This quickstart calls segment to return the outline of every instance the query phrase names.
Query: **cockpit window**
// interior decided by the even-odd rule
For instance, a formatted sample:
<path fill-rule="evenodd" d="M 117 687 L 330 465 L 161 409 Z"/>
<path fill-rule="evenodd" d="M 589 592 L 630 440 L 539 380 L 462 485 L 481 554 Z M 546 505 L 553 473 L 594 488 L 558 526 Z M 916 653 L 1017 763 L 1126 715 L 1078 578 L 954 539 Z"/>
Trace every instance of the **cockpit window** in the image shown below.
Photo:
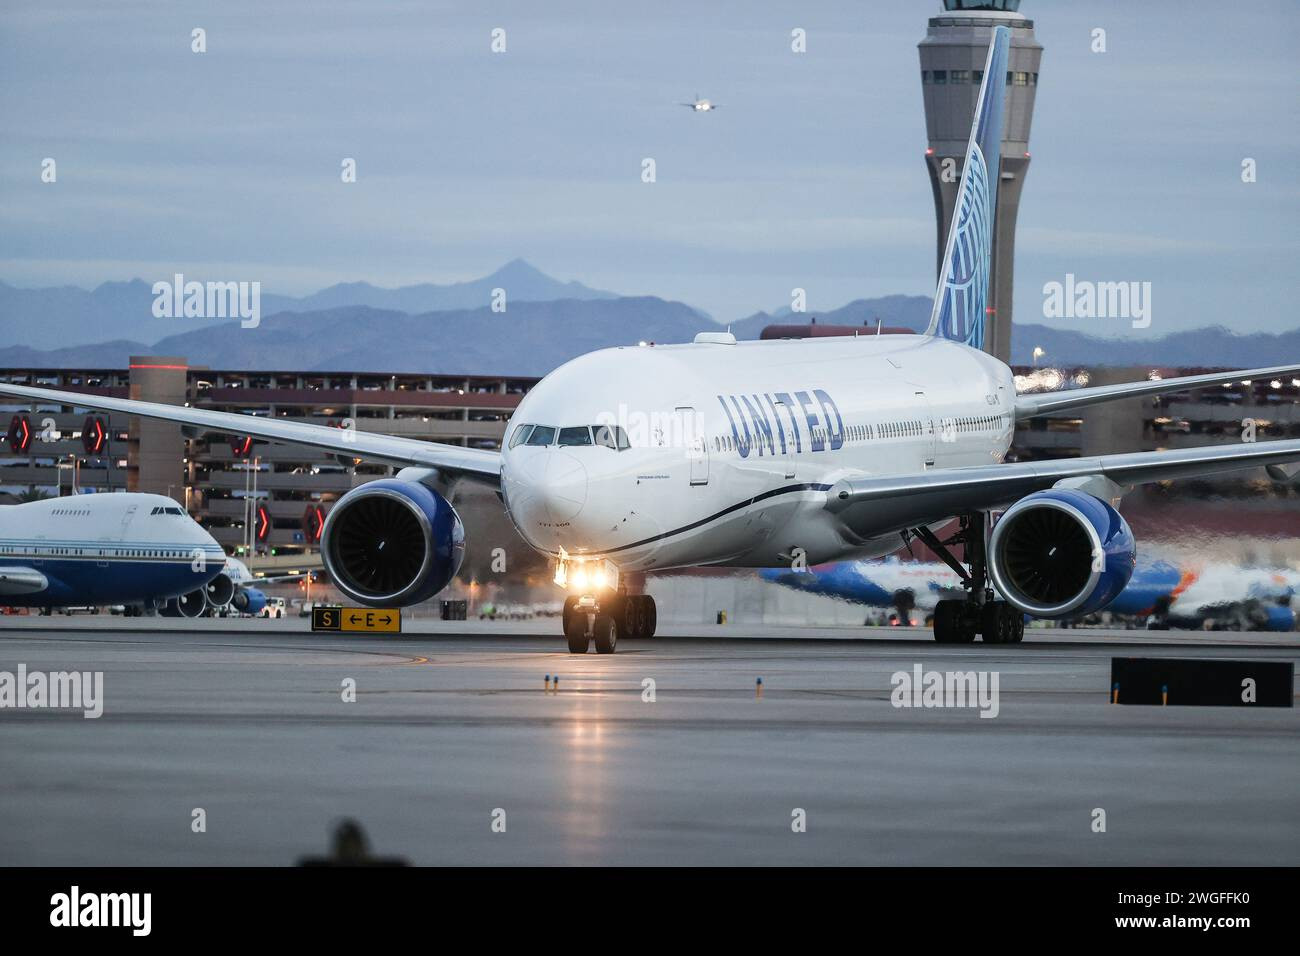
<path fill-rule="evenodd" d="M 630 445 L 625 431 L 621 426 L 597 425 L 592 428 L 595 440 L 595 444 L 617 450 L 628 449 Z"/>
<path fill-rule="evenodd" d="M 555 438 L 556 429 L 550 426 L 539 425 L 534 426 L 525 443 L 530 446 L 546 446 L 552 444 Z"/>
<path fill-rule="evenodd" d="M 593 444 L 589 426 L 572 426 L 560 428 L 558 444 L 562 446 L 585 446 Z"/>
<path fill-rule="evenodd" d="M 514 448 L 527 438 L 534 426 L 530 424 L 521 424 L 513 431 L 509 444 L 509 448 Z"/>

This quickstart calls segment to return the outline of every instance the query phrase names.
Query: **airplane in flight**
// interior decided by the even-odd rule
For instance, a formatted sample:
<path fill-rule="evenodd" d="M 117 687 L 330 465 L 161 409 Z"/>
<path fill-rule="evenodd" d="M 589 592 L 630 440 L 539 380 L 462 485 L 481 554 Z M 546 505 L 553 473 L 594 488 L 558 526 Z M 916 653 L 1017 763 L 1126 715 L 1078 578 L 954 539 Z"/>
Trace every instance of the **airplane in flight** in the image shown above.
<path fill-rule="evenodd" d="M 1292 602 L 1300 591 L 1300 572 L 1279 568 L 1243 568 L 1219 562 L 1199 567 L 1162 560 L 1138 562 L 1127 585 L 1105 609 L 1119 615 L 1139 619 L 1156 628 L 1175 627 L 1198 629 L 1207 626 L 1290 632 L 1295 629 L 1296 615 Z M 891 559 L 842 562 L 803 569 L 763 569 L 761 578 L 792 589 L 872 607 L 893 609 L 899 621 L 907 623 L 916 612 L 929 617 L 939 601 L 963 594 L 962 578 L 943 562 L 914 562 Z"/>
<path fill-rule="evenodd" d="M 519 402 L 500 451 L 453 446 L 351 429 L 1 383 L 0 395 L 171 421 L 192 437 L 207 431 L 324 448 L 349 464 L 359 460 L 403 466 L 396 476 L 360 484 L 334 503 L 322 531 L 322 559 L 337 588 L 353 601 L 370 606 L 406 606 L 428 600 L 452 581 L 464 556 L 464 528 L 450 500 L 462 480 L 498 488 L 508 515 L 526 542 L 554 561 L 556 583 L 570 589 L 562 624 L 571 653 L 613 653 L 620 637 L 653 634 L 658 613 L 652 597 L 628 592 L 627 573 L 706 565 L 766 567 L 883 556 L 915 536 L 960 568 L 964 595 L 936 605 L 933 634 L 939 642 L 1020 641 L 1024 614 L 1047 618 L 1078 616 L 1104 607 L 1124 590 L 1136 562 L 1135 538 L 1117 508 L 1128 486 L 1265 466 L 1279 481 L 1300 458 L 1300 439 L 1029 462 L 1005 461 L 1017 421 L 1111 401 L 1300 371 L 1300 364 L 1018 395 L 1011 368 L 982 350 L 994 226 L 1009 32 L 997 26 L 990 44 L 930 323 L 926 333 L 737 342 L 728 331 L 701 332 L 690 344 L 617 347 L 584 354 L 551 372 Z M 957 518 L 958 530 L 942 542 L 934 532 Z M 964 544 L 964 565 L 948 549 Z"/>
<path fill-rule="evenodd" d="M 678 104 L 690 108 L 696 112 L 707 112 L 715 110 L 719 108 L 719 104 L 714 103 L 709 100 L 701 98 L 697 96 L 693 102 L 685 102 Z"/>
<path fill-rule="evenodd" d="M 60 607 L 119 605 L 187 617 L 197 616 L 208 606 L 210 593 L 218 602 L 223 594 L 225 554 L 219 544 L 172 499 L 158 495 L 134 493 L 107 493 L 59 497 L 0 507 L 0 606 L 37 608 L 46 613 Z"/>

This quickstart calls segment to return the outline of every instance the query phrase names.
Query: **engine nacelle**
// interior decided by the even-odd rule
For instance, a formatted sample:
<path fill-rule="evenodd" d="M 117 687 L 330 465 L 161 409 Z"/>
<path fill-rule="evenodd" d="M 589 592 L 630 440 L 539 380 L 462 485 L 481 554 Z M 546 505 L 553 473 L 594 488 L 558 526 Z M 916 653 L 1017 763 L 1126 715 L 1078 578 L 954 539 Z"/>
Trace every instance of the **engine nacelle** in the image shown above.
<path fill-rule="evenodd" d="M 229 575 L 224 570 L 206 585 L 206 595 L 208 604 L 215 608 L 222 608 L 230 604 L 236 593 L 236 586 Z"/>
<path fill-rule="evenodd" d="M 429 599 L 446 587 L 459 570 L 464 554 L 464 529 L 458 515 L 447 500 L 424 484 L 396 479 L 381 479 L 351 490 L 329 512 L 322 533 L 322 559 L 336 586 L 351 599 L 369 606 L 407 606 Z"/>
<path fill-rule="evenodd" d="M 1003 598 L 1020 611 L 1041 618 L 1080 616 L 1103 609 L 1120 594 L 1132 576 L 1136 559 L 1135 539 L 1125 519 L 1107 502 L 1079 490 L 1059 488 L 1033 493 L 1017 502 L 1000 517 L 989 539 L 988 562 L 990 577 Z"/>
<path fill-rule="evenodd" d="M 159 610 L 160 615 L 166 617 L 199 618 L 207 609 L 207 595 L 206 588 L 198 588 L 192 591 L 169 599 Z"/>
<path fill-rule="evenodd" d="M 249 587 L 239 587 L 232 598 L 231 604 L 235 610 L 243 614 L 256 615 L 266 606 L 267 600 L 266 595 L 258 589 Z"/>

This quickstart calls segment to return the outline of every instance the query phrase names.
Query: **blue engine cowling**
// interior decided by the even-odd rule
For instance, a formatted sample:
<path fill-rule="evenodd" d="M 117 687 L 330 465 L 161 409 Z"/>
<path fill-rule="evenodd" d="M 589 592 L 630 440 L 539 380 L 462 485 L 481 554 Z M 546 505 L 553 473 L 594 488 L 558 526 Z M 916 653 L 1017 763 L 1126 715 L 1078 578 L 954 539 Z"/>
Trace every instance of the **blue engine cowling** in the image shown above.
<path fill-rule="evenodd" d="M 241 613 L 256 616 L 265 608 L 267 601 L 265 593 L 258 589 L 245 586 L 237 588 L 230 604 Z"/>
<path fill-rule="evenodd" d="M 1125 519 L 1105 501 L 1076 489 L 1057 488 L 1032 494 L 1018 501 L 1000 517 L 990 537 L 988 552 L 989 574 L 1002 597 L 1022 612 L 1041 618 L 1081 616 L 1103 609 L 1121 593 L 1132 576 L 1136 560 L 1135 539 Z"/>
<path fill-rule="evenodd" d="M 396 479 L 381 479 L 351 490 L 330 511 L 322 531 L 322 559 L 336 586 L 351 599 L 370 606 L 407 606 L 429 599 L 446 587 L 459 570 L 464 554 L 464 528 L 451 504 L 435 491 L 419 483 Z"/>

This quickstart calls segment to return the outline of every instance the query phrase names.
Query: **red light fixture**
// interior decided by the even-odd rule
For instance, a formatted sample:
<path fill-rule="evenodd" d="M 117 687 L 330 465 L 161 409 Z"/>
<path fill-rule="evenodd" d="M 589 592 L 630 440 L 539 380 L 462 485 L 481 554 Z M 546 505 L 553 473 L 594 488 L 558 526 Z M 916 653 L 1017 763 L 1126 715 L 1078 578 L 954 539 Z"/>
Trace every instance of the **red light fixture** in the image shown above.
<path fill-rule="evenodd" d="M 83 424 L 82 433 L 82 443 L 86 454 L 98 454 L 106 447 L 108 437 L 103 420 L 96 416 L 88 416 Z"/>
<path fill-rule="evenodd" d="M 29 448 L 31 440 L 31 428 L 29 419 L 23 415 L 14 415 L 7 436 L 10 448 L 13 453 L 20 453 L 25 451 Z"/>
<path fill-rule="evenodd" d="M 313 543 L 319 543 L 321 539 L 325 517 L 325 511 L 321 505 L 309 505 L 303 514 L 302 526 L 306 539 Z"/>

